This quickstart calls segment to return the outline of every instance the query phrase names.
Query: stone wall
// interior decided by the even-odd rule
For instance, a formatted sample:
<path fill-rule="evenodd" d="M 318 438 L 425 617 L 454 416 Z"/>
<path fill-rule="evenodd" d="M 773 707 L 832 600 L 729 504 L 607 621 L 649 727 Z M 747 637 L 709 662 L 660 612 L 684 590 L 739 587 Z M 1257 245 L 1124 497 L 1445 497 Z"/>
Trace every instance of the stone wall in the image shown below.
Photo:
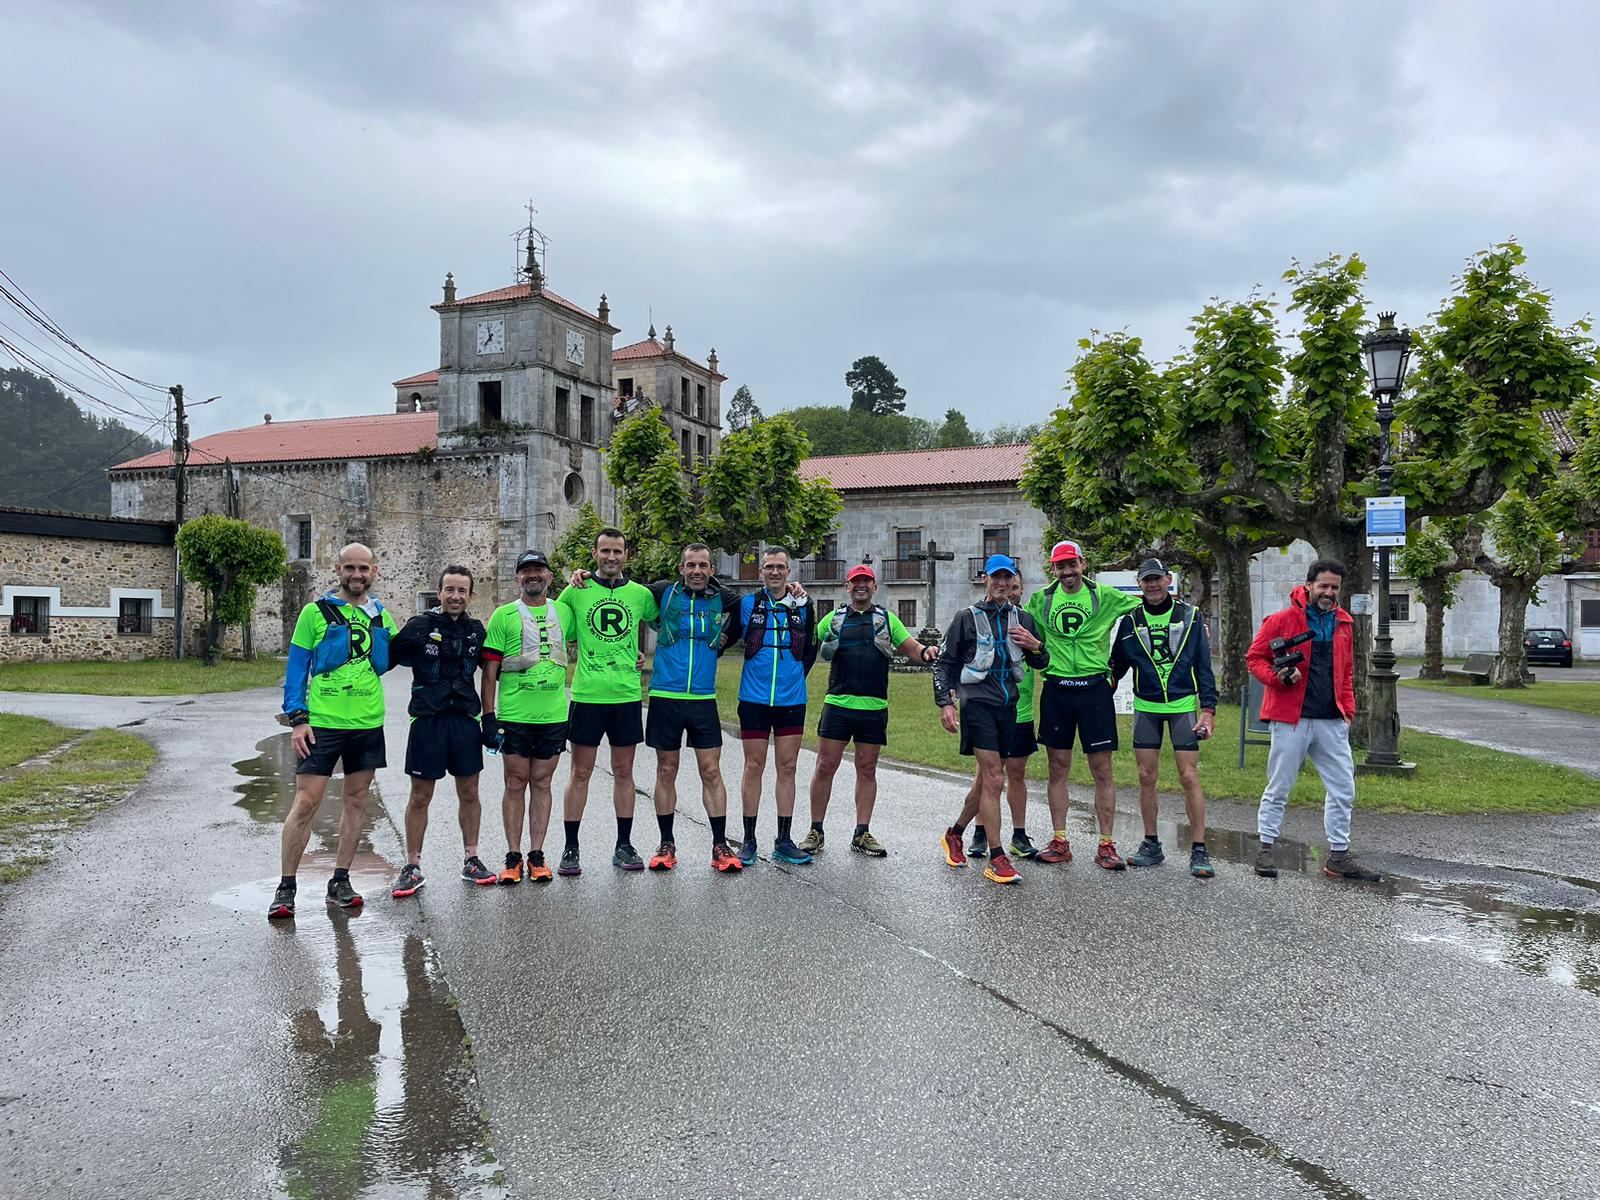
<path fill-rule="evenodd" d="M 37 661 L 90 659 L 131 660 L 172 655 L 173 547 L 169 545 L 0 532 L 0 592 L 4 623 L 0 625 L 0 661 Z M 48 593 L 49 613 L 45 634 L 12 634 L 10 620 L 16 595 Z M 152 615 L 149 634 L 118 634 L 119 597 L 148 599 Z"/>

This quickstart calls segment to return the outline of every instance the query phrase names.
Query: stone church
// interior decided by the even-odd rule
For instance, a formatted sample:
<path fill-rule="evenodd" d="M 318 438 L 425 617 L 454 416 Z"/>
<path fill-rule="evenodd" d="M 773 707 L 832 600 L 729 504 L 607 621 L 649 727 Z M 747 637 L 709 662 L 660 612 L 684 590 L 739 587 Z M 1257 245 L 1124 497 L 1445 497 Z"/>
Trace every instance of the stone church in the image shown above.
<path fill-rule="evenodd" d="M 616 508 L 600 459 L 616 422 L 639 406 L 655 403 L 666 416 L 687 467 L 716 454 L 721 429 L 720 374 L 714 348 L 702 362 L 679 351 L 670 325 L 659 339 L 652 324 L 646 339 L 619 348 L 606 295 L 592 312 L 549 289 L 531 240 L 526 263 L 511 285 L 460 298 L 452 275 L 443 284 L 438 369 L 396 381 L 393 413 L 263 423 L 196 439 L 189 450 L 187 517 L 221 512 L 282 533 L 292 568 L 281 585 L 262 590 L 250 634 L 256 652 L 283 652 L 299 608 L 333 583 L 332 562 L 340 546 L 355 540 L 372 545 L 380 561 L 379 597 L 401 620 L 432 605 L 438 570 L 447 562 L 467 564 L 479 577 L 472 610 L 482 616 L 515 594 L 512 563 L 524 547 L 548 549 L 588 501 L 610 520 Z M 160 452 L 111 469 L 113 516 L 169 522 L 176 511 L 171 452 Z"/>

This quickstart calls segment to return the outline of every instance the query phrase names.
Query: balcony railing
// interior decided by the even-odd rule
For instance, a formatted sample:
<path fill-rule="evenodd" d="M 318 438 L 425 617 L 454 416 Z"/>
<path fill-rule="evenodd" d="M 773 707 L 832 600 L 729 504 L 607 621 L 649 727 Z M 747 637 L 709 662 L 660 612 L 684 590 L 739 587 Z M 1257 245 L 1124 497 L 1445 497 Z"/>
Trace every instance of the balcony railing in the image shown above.
<path fill-rule="evenodd" d="M 886 559 L 884 563 L 884 578 L 890 582 L 922 582 L 927 580 L 927 561 L 919 559 Z"/>
<path fill-rule="evenodd" d="M 798 576 L 802 583 L 829 583 L 842 581 L 844 572 L 844 563 L 842 559 L 832 558 L 817 558 L 798 561 Z"/>

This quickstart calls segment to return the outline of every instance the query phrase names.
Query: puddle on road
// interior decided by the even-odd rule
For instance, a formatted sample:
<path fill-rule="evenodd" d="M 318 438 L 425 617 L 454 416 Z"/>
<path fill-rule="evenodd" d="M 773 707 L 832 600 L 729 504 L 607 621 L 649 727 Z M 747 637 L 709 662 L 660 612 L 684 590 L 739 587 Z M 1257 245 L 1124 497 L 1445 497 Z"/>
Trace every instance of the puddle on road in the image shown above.
<path fill-rule="evenodd" d="M 320 903 L 320 881 L 331 873 L 339 816 L 339 777 L 334 778 L 316 821 L 302 876 L 304 896 L 296 922 L 271 929 L 312 962 L 325 979 L 323 1003 L 291 1015 L 286 1025 L 303 1091 L 297 1099 L 312 1114 L 308 1129 L 279 1150 L 277 1168 L 267 1183 L 271 1196 L 285 1198 L 348 1196 L 374 1200 L 409 1197 L 491 1200 L 508 1195 L 492 1145 L 464 1027 L 425 937 L 396 927 L 382 908 L 394 867 L 371 848 L 370 833 L 378 806 L 369 803 L 352 878 L 362 894 L 375 898 L 381 910 L 328 910 Z M 238 803 L 260 822 L 280 823 L 292 799 L 294 762 L 285 733 L 259 743 L 260 756 L 234 765 L 245 778 Z M 268 877 L 214 894 L 212 901 L 262 919 L 277 879 Z"/>
<path fill-rule="evenodd" d="M 1453 928 L 1443 932 L 1407 934 L 1414 943 L 1447 945 L 1470 954 L 1482 962 L 1509 966 L 1525 974 L 1600 996 L 1600 912 L 1542 907 L 1504 899 L 1510 884 L 1445 882 L 1410 877 L 1386 871 L 1380 884 L 1328 884 L 1374 890 L 1398 902 L 1449 918 Z M 1207 845 L 1213 857 L 1250 868 L 1259 844 L 1253 834 L 1208 829 Z M 1322 847 L 1281 838 L 1274 846 L 1279 871 L 1321 875 Z M 1560 884 L 1592 890 L 1592 881 L 1515 868 L 1493 868 L 1538 876 Z M 1175 826 L 1175 846 L 1191 842 L 1191 827 L 1179 821 Z"/>

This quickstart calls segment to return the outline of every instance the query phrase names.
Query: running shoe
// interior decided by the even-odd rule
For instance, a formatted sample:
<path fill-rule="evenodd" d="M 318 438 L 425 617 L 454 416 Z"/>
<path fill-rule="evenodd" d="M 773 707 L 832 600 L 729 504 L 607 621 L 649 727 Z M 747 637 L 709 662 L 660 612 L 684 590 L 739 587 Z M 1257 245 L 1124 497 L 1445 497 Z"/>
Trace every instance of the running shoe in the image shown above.
<path fill-rule="evenodd" d="M 673 869 L 677 864 L 675 843 L 671 841 L 663 841 L 649 861 L 648 866 L 651 871 L 667 872 Z"/>
<path fill-rule="evenodd" d="M 1359 864 L 1347 850 L 1333 852 L 1324 860 L 1323 871 L 1330 877 L 1369 882 L 1381 881 L 1382 875 Z"/>
<path fill-rule="evenodd" d="M 742 870 L 743 865 L 731 847 L 725 841 L 713 844 L 711 860 L 713 867 L 720 872 L 732 872 L 736 873 Z"/>
<path fill-rule="evenodd" d="M 1031 860 L 1038 856 L 1039 851 L 1025 831 L 1018 830 L 1013 833 L 1009 846 L 1010 856 L 1025 860 Z"/>
<path fill-rule="evenodd" d="M 971 840 L 967 847 L 966 854 L 971 858 L 984 858 L 988 856 L 989 849 L 985 830 L 983 826 L 976 826 Z"/>
<path fill-rule="evenodd" d="M 869 830 L 865 830 L 853 837 L 850 843 L 850 848 L 855 851 L 873 857 L 886 857 L 888 852 Z"/>
<path fill-rule="evenodd" d="M 1113 842 L 1109 841 L 1102 841 L 1098 845 L 1094 861 L 1097 866 L 1113 871 L 1120 871 L 1125 869 L 1127 864 L 1117 852 Z"/>
<path fill-rule="evenodd" d="M 954 868 L 963 868 L 968 865 L 967 856 L 962 844 L 961 832 L 957 827 L 951 826 L 941 837 L 940 844 L 948 865 Z"/>
<path fill-rule="evenodd" d="M 1278 872 L 1275 862 L 1272 844 L 1262 842 L 1253 863 L 1254 873 L 1261 877 L 1277 878 Z"/>
<path fill-rule="evenodd" d="M 392 897 L 398 899 L 412 896 L 424 885 L 425 881 L 422 871 L 417 864 L 408 863 L 401 871 L 397 880 L 392 889 Z"/>
<path fill-rule="evenodd" d="M 297 891 L 295 887 L 280 885 L 276 890 L 274 899 L 269 908 L 268 919 L 292 919 L 295 914 L 295 904 Z"/>
<path fill-rule="evenodd" d="M 1141 842 L 1135 853 L 1127 861 L 1127 866 L 1136 868 L 1149 867 L 1160 865 L 1164 862 L 1164 850 L 1157 839 L 1146 837 Z"/>
<path fill-rule="evenodd" d="M 825 837 L 822 829 L 812 828 L 798 844 L 800 849 L 814 856 L 823 850 L 825 843 Z"/>
<path fill-rule="evenodd" d="M 1048 864 L 1069 863 L 1073 860 L 1072 851 L 1068 840 L 1058 836 L 1053 836 L 1049 843 L 1036 854 L 1037 861 Z"/>
<path fill-rule="evenodd" d="M 738 852 L 738 856 L 742 864 L 747 866 L 754 863 L 758 855 L 758 848 L 756 840 L 752 838 L 742 842 Z"/>
<path fill-rule="evenodd" d="M 546 865 L 542 851 L 530 851 L 527 861 L 527 877 L 530 881 L 544 883 L 552 881 L 553 874 L 550 868 Z M 574 866 L 577 861 L 574 857 Z"/>
<path fill-rule="evenodd" d="M 627 871 L 642 871 L 646 865 L 631 843 L 624 842 L 617 845 L 614 851 L 612 862 L 614 866 Z"/>
<path fill-rule="evenodd" d="M 1021 876 L 1015 869 L 1007 856 L 1001 852 L 992 853 L 984 871 L 984 876 L 995 883 L 1004 884 L 1016 884 L 1022 881 Z"/>
<path fill-rule="evenodd" d="M 1215 874 L 1213 866 L 1207 850 L 1204 846 L 1192 847 L 1189 868 L 1191 876 L 1199 878 L 1212 878 Z"/>
<path fill-rule="evenodd" d="M 774 860 L 793 865 L 799 865 L 810 864 L 814 857 L 795 844 L 791 838 L 786 838 L 775 841 L 772 856 Z"/>
<path fill-rule="evenodd" d="M 476 855 L 466 857 L 461 870 L 461 876 L 463 880 L 478 885 L 492 885 L 498 882 L 498 876 L 487 868 Z"/>
<path fill-rule="evenodd" d="M 564 850 L 557 869 L 557 873 L 562 876 L 574 877 L 582 874 L 578 848 L 574 846 Z"/>
<path fill-rule="evenodd" d="M 505 866 L 496 879 L 500 885 L 511 886 L 519 884 L 524 876 L 525 869 L 523 857 L 519 852 L 511 851 L 505 857 Z"/>
<path fill-rule="evenodd" d="M 354 889 L 348 877 L 329 881 L 326 898 L 328 904 L 343 908 L 360 908 L 364 903 L 363 899 Z"/>

